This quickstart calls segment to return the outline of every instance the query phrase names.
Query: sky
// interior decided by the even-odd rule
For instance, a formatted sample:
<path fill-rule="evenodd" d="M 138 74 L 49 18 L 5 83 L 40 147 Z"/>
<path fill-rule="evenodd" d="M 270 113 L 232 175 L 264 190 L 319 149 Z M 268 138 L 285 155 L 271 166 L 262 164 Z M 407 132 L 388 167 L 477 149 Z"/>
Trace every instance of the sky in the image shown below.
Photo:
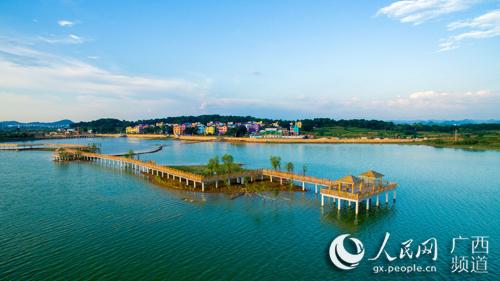
<path fill-rule="evenodd" d="M 132 120 L 184 115 L 216 114 L 249 115 L 260 117 L 295 119 L 322 117 L 338 119 L 357 118 L 390 120 L 457 119 L 500 119 L 500 0 L 323 1 L 319 0 L 288 1 L 276 0 L 135 1 L 1 0 L 0 5 L 0 120 L 35 121 L 50 121 L 69 119 L 74 121 L 114 118 Z"/>

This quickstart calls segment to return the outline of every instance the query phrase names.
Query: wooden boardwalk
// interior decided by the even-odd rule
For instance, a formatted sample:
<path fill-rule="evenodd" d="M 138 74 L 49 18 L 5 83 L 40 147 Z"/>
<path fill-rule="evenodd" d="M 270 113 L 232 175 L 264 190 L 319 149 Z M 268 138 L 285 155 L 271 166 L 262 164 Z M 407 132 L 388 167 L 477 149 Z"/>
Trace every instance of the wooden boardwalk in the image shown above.
<path fill-rule="evenodd" d="M 44 149 L 52 149 L 52 150 L 60 148 L 79 149 L 86 147 L 87 146 L 76 144 L 67 144 L 47 143 L 0 143 L 0 150 L 23 150 Z"/>
<path fill-rule="evenodd" d="M 118 156 L 94 153 L 73 149 L 63 149 L 68 154 L 67 159 L 62 159 L 57 150 L 54 154 L 54 160 L 82 160 L 95 162 L 120 167 L 127 167 L 137 171 L 171 179 L 186 183 L 186 185 L 193 184 L 194 189 L 200 186 L 202 192 L 205 191 L 205 186 L 208 184 L 213 184 L 217 187 L 221 181 L 227 181 L 229 185 L 233 182 L 244 183 L 245 180 L 254 181 L 257 177 L 262 175 L 261 170 L 251 170 L 243 172 L 227 174 L 216 176 L 206 176 L 185 171 L 171 167 L 160 165 L 150 161 L 144 161 Z"/>
<path fill-rule="evenodd" d="M 305 184 L 307 183 L 315 185 L 315 193 L 318 193 L 318 188 L 331 186 L 335 184 L 335 180 L 328 179 L 302 175 L 293 173 L 267 169 L 262 170 L 263 175 L 269 177 L 271 182 L 275 178 L 279 179 L 282 184 L 283 180 L 292 181 L 302 182 L 302 187 L 305 191 Z"/>
<path fill-rule="evenodd" d="M 233 183 L 243 184 L 247 181 L 252 182 L 258 180 L 279 181 L 281 185 L 286 181 L 290 182 L 301 183 L 304 191 L 306 190 L 306 184 L 314 185 L 315 193 L 320 193 L 321 199 L 321 206 L 325 206 L 325 200 L 332 199 L 340 211 L 343 202 L 347 202 L 349 207 L 354 202 L 357 215 L 360 203 L 364 202 L 368 211 L 372 201 L 376 199 L 376 207 L 380 205 L 380 196 L 385 195 L 385 201 L 388 205 L 389 197 L 389 192 L 393 191 L 394 203 L 396 199 L 396 192 L 397 184 L 383 180 L 383 175 L 374 171 L 369 171 L 357 176 L 350 175 L 343 178 L 334 180 L 269 169 L 259 169 L 227 174 L 208 176 L 185 171 L 172 167 L 160 165 L 152 161 L 143 161 L 127 157 L 88 152 L 84 151 L 87 146 L 72 144 L 17 143 L 0 143 L 0 150 L 54 149 L 54 160 L 82 160 L 123 168 L 127 168 L 135 171 L 178 181 L 187 185 L 192 184 L 195 190 L 198 186 L 203 193 L 207 185 L 212 185 L 218 188 L 220 183 L 225 183 L 229 185 Z"/>

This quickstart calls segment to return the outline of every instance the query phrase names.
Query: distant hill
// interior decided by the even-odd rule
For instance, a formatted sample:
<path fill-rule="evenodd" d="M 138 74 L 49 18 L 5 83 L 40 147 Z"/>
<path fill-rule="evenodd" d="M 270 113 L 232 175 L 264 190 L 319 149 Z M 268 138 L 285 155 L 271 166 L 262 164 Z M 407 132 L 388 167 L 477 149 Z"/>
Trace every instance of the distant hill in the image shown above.
<path fill-rule="evenodd" d="M 484 120 L 465 119 L 461 120 L 391 120 L 396 124 L 416 124 L 429 125 L 450 126 L 456 125 L 477 124 L 500 124 L 500 120 L 492 119 Z"/>
<path fill-rule="evenodd" d="M 11 128 L 15 127 L 22 128 L 67 128 L 74 123 L 70 120 L 64 119 L 66 120 L 62 120 L 54 122 L 28 122 L 26 123 L 14 121 L 0 121 L 0 127 L 7 127 Z"/>

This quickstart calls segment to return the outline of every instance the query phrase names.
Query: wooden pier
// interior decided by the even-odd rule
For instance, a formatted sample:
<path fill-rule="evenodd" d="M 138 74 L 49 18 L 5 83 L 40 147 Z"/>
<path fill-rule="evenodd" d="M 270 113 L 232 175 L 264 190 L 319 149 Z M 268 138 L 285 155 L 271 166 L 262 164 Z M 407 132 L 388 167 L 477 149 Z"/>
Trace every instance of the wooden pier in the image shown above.
<path fill-rule="evenodd" d="M 0 143 L 0 150 L 12 150 L 16 151 L 25 150 L 37 150 L 48 149 L 53 150 L 61 148 L 76 149 L 81 149 L 85 147 L 87 147 L 86 146 L 78 144 L 67 144 L 47 143 Z"/>
<path fill-rule="evenodd" d="M 324 206 L 325 198 L 332 198 L 334 203 L 336 203 L 339 210 L 342 208 L 342 203 L 346 201 L 349 207 L 353 202 L 355 205 L 355 213 L 359 214 L 359 206 L 361 202 L 365 202 L 366 208 L 368 211 L 374 198 L 376 201 L 376 206 L 380 207 L 380 196 L 385 196 L 385 203 L 389 204 L 389 192 L 393 190 L 393 201 L 395 204 L 396 198 L 396 190 L 397 184 L 383 180 L 384 175 L 371 170 L 357 176 L 350 175 L 334 181 L 336 182 L 321 191 L 321 205 Z"/>
<path fill-rule="evenodd" d="M 131 169 L 137 171 L 162 177 L 163 178 L 175 180 L 179 180 L 180 183 L 184 182 L 188 185 L 192 184 L 194 188 L 200 187 L 201 191 L 204 192 L 207 184 L 213 184 L 217 189 L 220 182 L 227 182 L 228 185 L 235 182 L 240 184 L 244 184 L 246 180 L 252 182 L 262 175 L 261 170 L 251 170 L 243 172 L 227 174 L 215 176 L 206 176 L 189 172 L 183 171 L 182 170 L 157 164 L 152 161 L 144 161 L 118 156 L 94 153 L 73 149 L 64 149 L 64 155 L 63 157 L 59 150 L 54 153 L 54 160 L 58 161 L 63 160 L 81 160 L 94 162 L 102 164 Z"/>
<path fill-rule="evenodd" d="M 385 203 L 389 204 L 389 193 L 393 191 L 393 202 L 396 202 L 396 183 L 383 180 L 384 175 L 371 170 L 356 176 L 351 175 L 335 180 L 303 175 L 275 170 L 265 169 L 259 169 L 227 174 L 208 176 L 193 173 L 170 167 L 157 164 L 152 161 L 142 161 L 121 156 L 95 153 L 85 151 L 86 146 L 74 144 L 15 143 L 14 143 L 1 143 L 0 150 L 54 149 L 54 160 L 58 161 L 71 160 L 83 160 L 116 167 L 129 169 L 139 172 L 153 175 L 168 179 L 177 180 L 181 183 L 185 182 L 186 186 L 193 185 L 194 189 L 199 188 L 203 193 L 208 185 L 218 188 L 221 183 L 229 185 L 233 183 L 242 184 L 259 180 L 279 181 L 281 185 L 288 182 L 301 184 L 304 191 L 306 191 L 306 184 L 313 185 L 316 193 L 320 192 L 321 200 L 321 206 L 325 206 L 325 200 L 331 199 L 338 209 L 342 208 L 343 202 L 348 205 L 355 204 L 355 211 L 358 215 L 360 203 L 365 203 L 367 211 L 374 200 L 376 205 L 380 206 L 380 197 L 385 195 Z"/>

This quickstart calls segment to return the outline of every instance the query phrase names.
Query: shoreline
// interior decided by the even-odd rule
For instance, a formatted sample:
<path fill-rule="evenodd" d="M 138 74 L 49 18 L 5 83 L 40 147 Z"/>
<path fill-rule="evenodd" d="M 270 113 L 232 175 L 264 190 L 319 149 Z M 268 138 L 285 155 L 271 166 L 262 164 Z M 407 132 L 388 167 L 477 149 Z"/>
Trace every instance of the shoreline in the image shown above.
<path fill-rule="evenodd" d="M 204 141 L 209 142 L 213 141 L 239 143 L 315 143 L 319 144 L 326 143 L 341 143 L 380 144 L 389 143 L 393 144 L 406 143 L 421 143 L 425 141 L 424 139 L 373 139 L 351 138 L 339 139 L 341 138 L 320 138 L 310 139 L 288 138 L 261 138 L 239 137 L 228 137 L 206 136 L 179 136 L 177 137 L 169 135 L 149 134 L 128 134 L 124 135 L 116 134 L 96 134 L 96 137 L 121 137 L 147 139 L 168 139 L 190 141 L 196 141 L 200 142 Z"/>
<path fill-rule="evenodd" d="M 128 138 L 147 139 L 178 140 L 188 142 L 217 142 L 240 143 L 278 144 L 392 144 L 415 145 L 423 145 L 438 148 L 448 148 L 481 151 L 499 151 L 500 147 L 495 146 L 475 145 L 464 145 L 440 144 L 432 143 L 433 139 L 425 139 L 421 138 L 411 139 L 399 139 L 389 138 L 381 139 L 347 138 L 331 138 L 325 137 L 312 139 L 276 138 L 270 138 L 266 139 L 260 138 L 238 137 L 199 136 L 177 136 L 157 134 L 96 134 L 91 137 L 99 138 L 117 138 L 124 137 Z M 85 135 L 84 136 L 58 137 L 42 137 L 25 139 L 9 140 L 0 141 L 0 143 L 20 142 L 26 142 L 38 140 L 49 139 L 85 138 L 87 138 L 91 136 Z"/>

